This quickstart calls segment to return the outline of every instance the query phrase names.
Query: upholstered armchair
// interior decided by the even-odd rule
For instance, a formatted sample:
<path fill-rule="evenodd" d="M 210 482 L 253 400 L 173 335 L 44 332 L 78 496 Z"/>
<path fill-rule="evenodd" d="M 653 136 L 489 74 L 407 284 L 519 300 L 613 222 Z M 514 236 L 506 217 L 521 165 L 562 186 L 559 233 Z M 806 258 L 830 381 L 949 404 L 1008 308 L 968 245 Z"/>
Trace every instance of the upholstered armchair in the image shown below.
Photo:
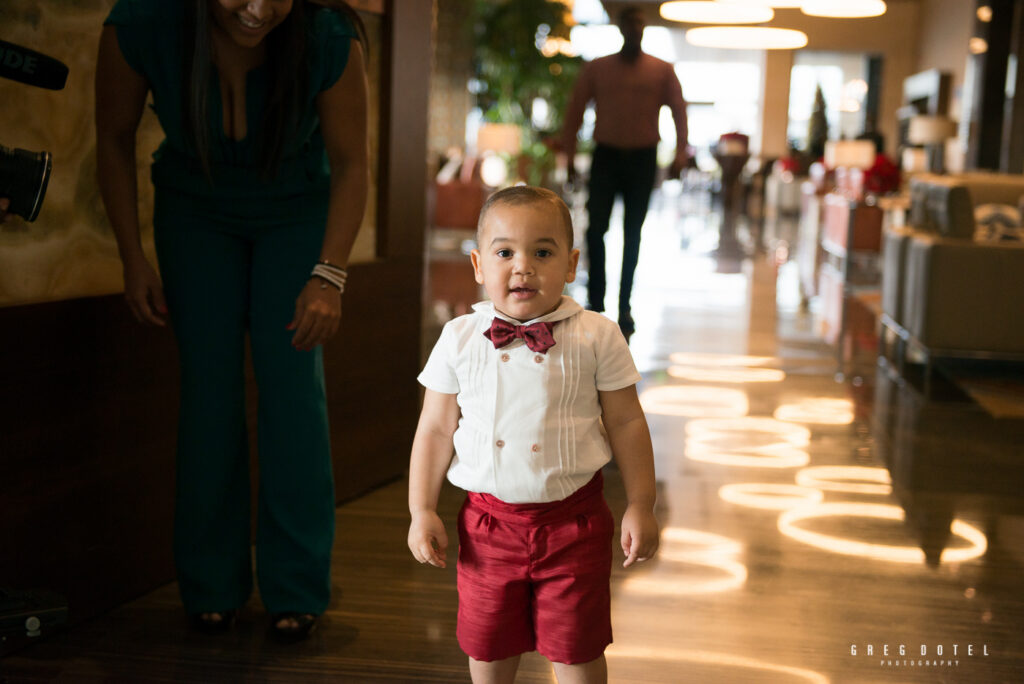
<path fill-rule="evenodd" d="M 923 356 L 927 379 L 933 358 L 975 358 L 1024 359 L 1024 241 L 975 241 L 975 209 L 984 204 L 1006 205 L 1017 209 L 1024 194 L 1024 176 L 988 173 L 971 173 L 953 176 L 923 175 L 910 180 L 911 205 L 907 227 L 886 229 L 884 237 L 882 300 L 882 353 L 888 355 L 888 344 L 894 341 L 897 360 L 901 368 L 908 352 Z"/>

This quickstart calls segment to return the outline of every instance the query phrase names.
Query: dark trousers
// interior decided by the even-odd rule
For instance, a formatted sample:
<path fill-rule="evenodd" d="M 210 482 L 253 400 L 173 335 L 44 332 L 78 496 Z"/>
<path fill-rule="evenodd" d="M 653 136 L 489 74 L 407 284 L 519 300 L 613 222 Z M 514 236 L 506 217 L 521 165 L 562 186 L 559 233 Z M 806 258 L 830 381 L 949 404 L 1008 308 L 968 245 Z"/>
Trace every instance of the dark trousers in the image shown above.
<path fill-rule="evenodd" d="M 586 234 L 589 264 L 588 289 L 589 306 L 602 311 L 606 288 L 604 236 L 608 229 L 612 210 L 616 196 L 621 194 L 625 209 L 623 224 L 624 238 L 619 300 L 619 312 L 629 312 L 631 291 L 639 253 L 641 233 L 656 175 L 656 148 L 623 149 L 598 144 L 595 150 L 590 172 L 587 206 L 589 222 Z"/>
<path fill-rule="evenodd" d="M 178 342 L 182 372 L 176 483 L 175 554 L 180 592 L 187 612 L 218 611 L 241 607 L 252 589 L 252 558 L 250 536 L 250 487 L 245 398 L 245 336 L 249 332 L 253 364 L 259 389 L 258 444 L 260 476 L 255 560 L 261 598 L 268 612 L 322 613 L 328 605 L 334 522 L 334 496 L 321 348 L 300 352 L 290 345 L 294 332 L 285 329 L 322 243 L 327 214 L 277 227 L 219 220 L 196 211 L 188 199 L 158 188 L 154 221 L 156 246 L 171 320 Z"/>

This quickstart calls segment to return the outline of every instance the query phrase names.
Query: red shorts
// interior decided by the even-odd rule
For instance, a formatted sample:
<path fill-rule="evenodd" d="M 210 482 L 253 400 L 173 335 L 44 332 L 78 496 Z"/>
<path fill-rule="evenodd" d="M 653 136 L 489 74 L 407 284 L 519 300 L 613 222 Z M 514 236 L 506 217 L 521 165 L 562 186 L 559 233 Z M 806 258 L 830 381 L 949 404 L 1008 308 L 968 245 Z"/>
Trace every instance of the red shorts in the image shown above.
<path fill-rule="evenodd" d="M 508 504 L 487 494 L 469 493 L 457 520 L 460 542 L 457 569 L 459 600 L 457 635 L 461 649 L 474 660 L 495 661 L 535 650 L 552 661 L 569 664 L 585 663 L 600 657 L 612 639 L 610 616 L 610 581 L 614 520 L 602 495 L 603 479 L 600 470 L 589 483 L 562 501 L 539 504 Z"/>

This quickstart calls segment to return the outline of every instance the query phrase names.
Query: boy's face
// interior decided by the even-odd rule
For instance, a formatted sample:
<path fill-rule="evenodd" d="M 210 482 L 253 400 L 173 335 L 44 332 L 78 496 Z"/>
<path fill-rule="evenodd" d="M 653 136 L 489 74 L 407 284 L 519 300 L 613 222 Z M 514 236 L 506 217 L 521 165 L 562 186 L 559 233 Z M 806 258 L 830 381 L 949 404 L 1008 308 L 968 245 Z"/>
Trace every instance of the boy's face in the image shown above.
<path fill-rule="evenodd" d="M 518 321 L 526 321 L 551 312 L 559 305 L 564 285 L 575 280 L 579 254 L 568 242 L 560 211 L 551 203 L 540 202 L 533 204 L 512 205 L 500 204 L 489 209 L 482 227 L 479 247 L 471 252 L 476 281 L 481 284 L 499 312 Z"/>

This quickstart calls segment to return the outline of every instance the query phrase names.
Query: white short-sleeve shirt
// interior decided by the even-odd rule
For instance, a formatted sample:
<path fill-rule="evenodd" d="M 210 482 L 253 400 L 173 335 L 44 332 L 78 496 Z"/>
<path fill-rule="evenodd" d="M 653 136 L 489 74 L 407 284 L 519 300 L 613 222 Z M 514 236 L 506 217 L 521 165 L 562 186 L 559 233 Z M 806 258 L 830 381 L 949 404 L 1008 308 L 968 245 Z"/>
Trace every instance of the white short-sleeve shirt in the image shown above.
<path fill-rule="evenodd" d="M 565 295 L 556 311 L 523 324 L 552 321 L 555 344 L 545 354 L 532 352 L 521 338 L 498 350 L 484 334 L 495 316 L 519 324 L 496 311 L 490 301 L 475 304 L 474 312 L 447 322 L 418 380 L 432 391 L 456 395 L 462 413 L 454 437 L 455 455 L 447 473 L 450 482 L 468 491 L 487 493 L 509 503 L 539 503 L 561 500 L 577 490 L 611 459 L 611 450 L 599 423 L 601 411 L 597 392 L 618 390 L 635 384 L 641 380 L 619 326 L 599 313 L 588 311 Z"/>

